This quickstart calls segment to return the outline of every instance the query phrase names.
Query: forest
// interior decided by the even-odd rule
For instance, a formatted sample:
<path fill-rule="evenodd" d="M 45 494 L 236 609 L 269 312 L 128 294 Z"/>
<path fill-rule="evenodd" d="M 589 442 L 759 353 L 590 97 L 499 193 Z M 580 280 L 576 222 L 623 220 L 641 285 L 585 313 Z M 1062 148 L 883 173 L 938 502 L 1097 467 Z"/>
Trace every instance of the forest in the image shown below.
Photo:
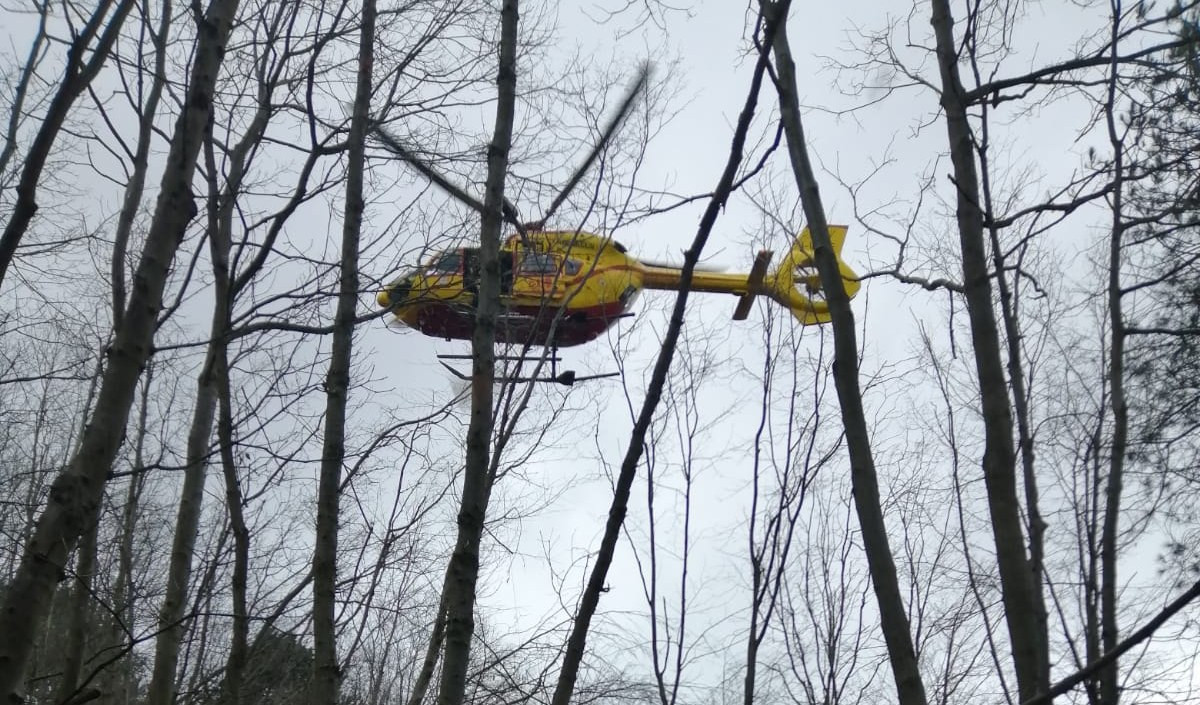
<path fill-rule="evenodd" d="M 1200 1 L 964 0 L 728 3 L 696 0 L 5 0 L 0 5 L 0 683 L 0 705 L 717 705 L 1200 704 Z M 678 267 L 679 291 L 646 291 L 594 341 L 568 348 L 505 341 L 504 242 L 544 229 L 620 240 L 632 256 Z M 399 273 L 427 267 L 448 250 L 478 257 L 478 289 L 465 336 L 446 340 L 404 327 L 376 298 Z M 827 316 L 804 322 L 766 296 L 744 305 L 694 284 L 712 270 L 750 271 L 759 249 L 784 253 L 803 230 L 812 241 L 802 272 Z M 577 384 L 545 382 L 547 366 L 579 372 Z"/>

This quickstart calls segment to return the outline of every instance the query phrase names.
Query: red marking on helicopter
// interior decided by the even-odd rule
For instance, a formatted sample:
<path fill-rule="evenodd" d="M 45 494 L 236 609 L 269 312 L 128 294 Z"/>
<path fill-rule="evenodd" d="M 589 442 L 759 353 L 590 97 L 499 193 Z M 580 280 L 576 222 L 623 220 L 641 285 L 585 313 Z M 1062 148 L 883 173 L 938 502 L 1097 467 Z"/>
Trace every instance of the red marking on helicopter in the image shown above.
<path fill-rule="evenodd" d="M 555 347 L 571 347 L 594 340 L 608 329 L 614 321 L 626 315 L 633 298 L 628 298 L 624 301 L 562 311 L 544 306 L 516 306 L 506 308 L 497 315 L 496 342 L 506 344 L 528 344 L 540 346 L 549 344 Z M 424 306 L 417 317 L 417 329 L 423 334 L 448 339 L 470 339 L 475 325 L 475 312 L 472 308 L 440 304 Z"/>

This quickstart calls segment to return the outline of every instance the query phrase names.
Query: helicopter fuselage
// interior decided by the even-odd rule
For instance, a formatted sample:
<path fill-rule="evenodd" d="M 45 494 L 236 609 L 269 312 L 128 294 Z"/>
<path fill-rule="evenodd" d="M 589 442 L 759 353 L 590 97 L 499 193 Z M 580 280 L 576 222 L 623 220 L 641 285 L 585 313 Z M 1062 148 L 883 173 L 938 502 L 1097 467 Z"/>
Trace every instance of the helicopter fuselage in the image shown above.
<path fill-rule="evenodd" d="M 500 343 L 568 347 L 594 340 L 628 312 L 642 288 L 645 268 L 617 243 L 589 233 L 549 231 L 529 232 L 524 242 L 514 235 L 500 251 L 500 309 L 497 315 L 496 341 Z M 393 281 L 378 297 L 380 305 L 391 310 L 399 323 L 431 336 L 449 339 L 470 339 L 475 328 L 480 274 L 478 248 L 458 248 L 439 252 L 426 265 Z"/>
<path fill-rule="evenodd" d="M 537 230 L 509 237 L 500 250 L 500 289 L 495 340 L 500 343 L 561 347 L 575 346 L 597 338 L 628 312 L 642 289 L 679 290 L 685 286 L 682 269 L 646 264 L 627 254 L 625 247 L 610 239 L 586 232 Z M 399 323 L 434 337 L 470 340 L 476 325 L 480 278 L 479 248 L 458 248 L 437 252 L 430 261 L 392 281 L 376 298 L 380 306 L 392 312 Z M 740 298 L 733 319 L 742 321 L 759 294 L 785 306 L 803 326 L 829 322 L 829 304 L 824 298 L 813 258 L 814 248 L 807 228 L 803 229 L 774 271 L 767 271 L 772 252 L 760 252 L 750 273 L 725 273 L 694 270 L 686 280 L 689 291 L 732 294 Z M 858 277 L 839 257 L 847 227 L 829 225 L 829 235 L 846 297 L 853 297 L 861 285 Z"/>

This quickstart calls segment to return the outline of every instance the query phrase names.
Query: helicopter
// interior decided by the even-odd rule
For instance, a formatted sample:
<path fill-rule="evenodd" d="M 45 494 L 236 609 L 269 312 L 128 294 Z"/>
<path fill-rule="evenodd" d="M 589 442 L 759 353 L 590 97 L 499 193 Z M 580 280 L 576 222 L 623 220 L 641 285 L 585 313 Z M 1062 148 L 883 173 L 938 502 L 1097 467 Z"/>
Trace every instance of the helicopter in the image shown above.
<path fill-rule="evenodd" d="M 620 319 L 633 315 L 630 310 L 642 290 L 679 290 L 682 285 L 682 269 L 636 259 L 619 242 L 596 234 L 573 230 L 530 230 L 509 236 L 500 249 L 501 289 L 496 335 L 497 343 L 540 345 L 553 348 L 577 346 L 597 338 Z M 400 275 L 377 294 L 377 304 L 392 313 L 399 323 L 433 337 L 470 340 L 474 328 L 479 274 L 479 249 L 465 246 L 436 252 L 424 265 Z M 745 320 L 757 295 L 763 295 L 789 309 L 803 325 L 829 322 L 828 305 L 820 295 L 820 283 L 813 259 L 813 244 L 807 227 L 797 236 L 779 266 L 767 273 L 773 251 L 760 250 L 748 274 L 700 270 L 693 272 L 690 291 L 738 295 L 733 320 Z M 847 227 L 828 227 L 847 295 L 853 296 L 861 286 L 856 274 L 839 258 Z"/>
<path fill-rule="evenodd" d="M 620 320 L 634 315 L 630 309 L 643 289 L 674 290 L 682 289 L 683 273 L 679 267 L 634 258 L 622 244 L 608 237 L 580 230 L 554 230 L 545 227 L 621 125 L 649 80 L 650 65 L 644 62 L 619 107 L 580 166 L 574 172 L 538 222 L 522 223 L 516 208 L 505 199 L 502 209 L 504 220 L 517 230 L 502 243 L 499 253 L 501 289 L 495 339 L 496 343 L 549 348 L 550 376 L 497 376 L 498 381 L 548 381 L 570 386 L 578 381 L 615 376 L 615 372 L 578 377 L 573 371 L 557 372 L 557 348 L 577 346 L 595 339 Z M 480 275 L 480 247 L 459 247 L 436 252 L 424 263 L 397 276 L 377 294 L 377 304 L 402 325 L 438 338 L 470 340 L 475 327 Z M 739 299 L 732 318 L 743 321 L 760 294 L 785 306 L 805 326 L 830 321 L 828 306 L 821 295 L 811 236 L 806 228 L 797 235 L 778 267 L 768 273 L 773 251 L 759 251 L 748 274 L 735 274 L 694 268 L 690 291 L 735 294 Z M 460 202 L 483 214 L 483 205 L 375 123 L 371 129 L 386 148 Z M 847 295 L 853 296 L 861 286 L 857 275 L 839 258 L 847 230 L 846 226 L 829 226 L 830 237 Z M 439 355 L 443 365 L 461 380 L 471 378 L 446 363 L 446 359 L 470 359 L 471 355 Z M 497 359 L 525 362 L 526 355 L 497 355 Z"/>

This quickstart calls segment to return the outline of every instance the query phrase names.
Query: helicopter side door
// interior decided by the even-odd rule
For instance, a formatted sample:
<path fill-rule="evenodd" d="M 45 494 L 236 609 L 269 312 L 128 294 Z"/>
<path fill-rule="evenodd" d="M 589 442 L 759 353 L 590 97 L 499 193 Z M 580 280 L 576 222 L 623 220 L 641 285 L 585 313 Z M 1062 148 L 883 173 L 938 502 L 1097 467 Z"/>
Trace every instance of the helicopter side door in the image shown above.
<path fill-rule="evenodd" d="M 463 248 L 463 255 L 464 271 L 463 287 L 465 291 L 478 295 L 480 272 L 480 248 Z M 512 294 L 513 285 L 514 259 L 514 252 L 507 250 L 500 250 L 499 257 L 500 275 L 501 279 L 500 292 L 501 296 L 508 296 Z"/>
<path fill-rule="evenodd" d="M 514 298 L 556 299 L 561 298 L 563 289 L 561 268 L 562 260 L 560 254 L 526 251 L 515 253 L 515 273 L 512 291 Z"/>

